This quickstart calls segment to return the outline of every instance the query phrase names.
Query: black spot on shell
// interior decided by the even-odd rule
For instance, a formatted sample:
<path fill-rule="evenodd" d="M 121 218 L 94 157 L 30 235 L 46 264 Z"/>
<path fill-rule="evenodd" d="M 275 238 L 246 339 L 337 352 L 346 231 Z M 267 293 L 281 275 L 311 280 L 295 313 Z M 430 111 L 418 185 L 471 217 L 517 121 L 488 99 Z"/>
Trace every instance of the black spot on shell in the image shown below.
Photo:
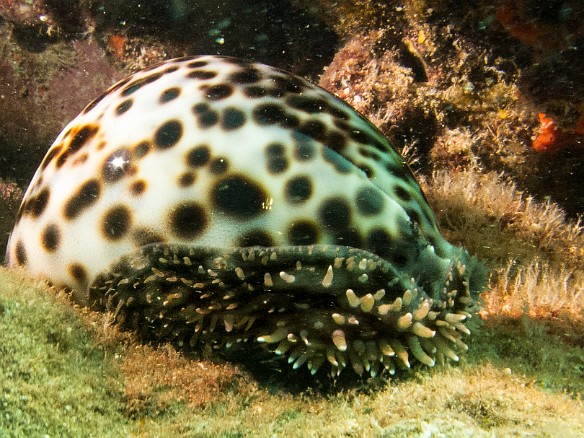
<path fill-rule="evenodd" d="M 59 168 L 63 166 L 68 159 L 70 155 L 70 150 L 68 149 L 66 149 L 62 151 L 62 152 L 58 157 L 56 161 L 56 167 Z"/>
<path fill-rule="evenodd" d="M 297 129 L 299 132 L 318 141 L 323 142 L 326 138 L 326 127 L 321 121 L 312 119 L 313 120 L 308 120 L 300 125 Z"/>
<path fill-rule="evenodd" d="M 118 240 L 124 236 L 128 231 L 131 225 L 132 219 L 130 210 L 126 207 L 122 205 L 114 206 L 106 212 L 102 220 L 102 228 L 101 230 L 104 237 L 109 240 Z"/>
<path fill-rule="evenodd" d="M 87 125 L 79 130 L 74 136 L 69 143 L 68 150 L 72 153 L 76 152 L 84 146 L 97 134 L 98 130 L 97 126 Z"/>
<path fill-rule="evenodd" d="M 192 110 L 194 114 L 199 114 L 210 111 L 210 105 L 207 103 L 198 103 L 193 106 Z"/>
<path fill-rule="evenodd" d="M 229 215 L 242 218 L 252 217 L 261 213 L 264 211 L 264 204 L 268 197 L 262 188 L 256 183 L 244 175 L 231 175 L 219 181 L 214 187 L 212 191 L 212 200 L 217 209 Z"/>
<path fill-rule="evenodd" d="M 267 146 L 265 150 L 266 160 L 267 169 L 270 173 L 275 174 L 281 173 L 287 169 L 289 164 L 287 158 L 285 154 L 285 149 L 283 145 L 278 143 L 274 143 Z"/>
<path fill-rule="evenodd" d="M 334 237 L 334 243 L 338 245 L 347 246 L 357 248 L 362 248 L 362 238 L 359 232 L 353 227 L 350 227 L 346 229 L 340 229 L 333 233 Z"/>
<path fill-rule="evenodd" d="M 179 186 L 184 187 L 188 187 L 192 185 L 196 181 L 196 177 L 194 173 L 192 172 L 185 172 L 179 176 L 178 181 Z"/>
<path fill-rule="evenodd" d="M 298 132 L 293 132 L 292 137 L 295 143 L 294 155 L 297 160 L 302 161 L 306 161 L 310 160 L 314 158 L 316 154 L 316 147 L 314 143 L 310 138 L 305 135 Z"/>
<path fill-rule="evenodd" d="M 66 219 L 71 220 L 75 218 L 86 209 L 92 206 L 99 198 L 101 191 L 101 187 L 99 183 L 95 178 L 84 183 L 74 195 L 66 202 L 64 210 L 64 215 Z"/>
<path fill-rule="evenodd" d="M 204 208 L 197 203 L 192 202 L 179 205 L 170 212 L 169 219 L 169 224 L 173 234 L 182 239 L 193 239 L 199 236 L 205 230 L 207 223 L 207 219 Z"/>
<path fill-rule="evenodd" d="M 132 195 L 137 196 L 141 195 L 145 191 L 147 187 L 147 183 L 143 180 L 138 180 L 133 182 L 130 186 L 130 190 L 132 194 Z"/>
<path fill-rule="evenodd" d="M 88 276 L 86 268 L 82 265 L 78 263 L 71 263 L 68 268 L 70 276 L 79 284 L 85 287 L 88 280 Z"/>
<path fill-rule="evenodd" d="M 328 105 L 327 112 L 331 114 L 332 116 L 336 118 L 336 121 L 347 120 L 351 117 L 344 111 L 343 110 L 332 105 Z M 349 111 L 354 112 L 352 109 Z"/>
<path fill-rule="evenodd" d="M 102 176 L 105 181 L 111 183 L 117 181 L 127 174 L 128 169 L 130 166 L 131 152 L 125 148 L 121 148 L 109 155 L 102 166 Z"/>
<path fill-rule="evenodd" d="M 32 217 L 37 218 L 43 213 L 47 206 L 50 197 L 50 193 L 48 188 L 44 188 L 35 196 L 29 199 L 25 206 L 25 212 L 30 214 Z"/>
<path fill-rule="evenodd" d="M 134 154 L 136 158 L 141 158 L 148 154 L 148 153 L 151 149 L 151 146 L 149 142 L 145 141 L 144 141 L 140 143 L 134 148 Z"/>
<path fill-rule="evenodd" d="M 41 164 L 41 169 L 45 169 L 54 158 L 55 156 L 61 152 L 62 147 L 60 146 L 54 146 L 46 155 L 43 160 Z"/>
<path fill-rule="evenodd" d="M 25 265 L 27 261 L 27 255 L 26 250 L 22 241 L 18 241 L 15 249 L 16 261 L 19 266 Z"/>
<path fill-rule="evenodd" d="M 296 245 L 308 245 L 316 243 L 318 239 L 318 229 L 317 225 L 310 221 L 299 221 L 290 225 L 288 232 L 288 239 L 291 244 Z"/>
<path fill-rule="evenodd" d="M 252 98 L 260 98 L 265 96 L 269 93 L 268 92 L 267 88 L 262 86 L 256 85 L 252 86 L 249 86 L 244 88 L 243 92 L 247 97 Z"/>
<path fill-rule="evenodd" d="M 395 185 L 393 188 L 395 195 L 403 201 L 407 202 L 411 200 L 411 194 L 403 187 L 399 185 Z"/>
<path fill-rule="evenodd" d="M 170 66 L 163 71 L 163 75 L 171 73 L 176 71 L 180 68 L 177 66 Z"/>
<path fill-rule="evenodd" d="M 324 226 L 332 230 L 346 229 L 349 226 L 351 218 L 351 207 L 344 198 L 333 198 L 325 201 L 319 209 L 319 216 Z"/>
<path fill-rule="evenodd" d="M 230 74 L 228 78 L 229 81 L 238 84 L 249 84 L 257 82 L 261 79 L 261 75 L 254 67 L 250 67 L 243 70 Z"/>
<path fill-rule="evenodd" d="M 406 165 L 402 163 L 387 162 L 385 164 L 386 170 L 394 176 L 403 180 L 407 182 L 409 181 L 410 172 Z"/>
<path fill-rule="evenodd" d="M 277 124 L 285 121 L 286 116 L 283 109 L 280 105 L 269 103 L 265 103 L 257 106 L 253 111 L 253 117 L 256 123 L 260 125 L 268 125 Z"/>
<path fill-rule="evenodd" d="M 352 129 L 348 131 L 350 137 L 354 140 L 360 143 L 365 144 L 371 144 L 375 140 L 371 135 L 360 129 Z"/>
<path fill-rule="evenodd" d="M 132 99 L 127 99 L 121 103 L 116 107 L 115 111 L 117 115 L 121 115 L 128 111 L 132 106 L 133 103 Z"/>
<path fill-rule="evenodd" d="M 193 108 L 193 112 L 197 118 L 199 128 L 204 129 L 209 128 L 217 124 L 219 120 L 219 115 L 216 111 L 212 110 L 208 104 L 204 103 L 198 103 Z"/>
<path fill-rule="evenodd" d="M 126 97 L 132 94 L 144 86 L 153 82 L 154 82 L 164 75 L 162 73 L 156 73 L 140 79 L 134 81 L 128 84 L 121 92 L 122 96 Z"/>
<path fill-rule="evenodd" d="M 201 87 L 204 97 L 211 101 L 215 101 L 224 99 L 230 96 L 233 92 L 233 87 L 228 84 L 218 84 L 211 86 L 206 86 Z"/>
<path fill-rule="evenodd" d="M 201 167 L 208 163 L 210 156 L 210 148 L 205 145 L 200 145 L 190 150 L 186 157 L 187 165 L 194 168 Z"/>
<path fill-rule="evenodd" d="M 197 60 L 195 61 L 194 61 L 187 63 L 187 67 L 190 68 L 200 68 L 205 66 L 209 64 L 207 63 L 209 62 L 201 60 Z"/>
<path fill-rule="evenodd" d="M 60 241 L 61 236 L 60 231 L 58 226 L 54 224 L 49 224 L 43 231 L 41 237 L 42 246 L 44 247 L 46 251 L 50 252 L 54 252 L 58 248 Z"/>
<path fill-rule="evenodd" d="M 296 116 L 292 114 L 287 112 L 288 113 L 285 113 L 283 121 L 279 125 L 283 127 L 292 130 L 296 128 L 300 125 L 300 119 Z"/>
<path fill-rule="evenodd" d="M 206 80 L 208 80 L 214 78 L 217 74 L 217 73 L 213 71 L 199 70 L 194 70 L 196 71 L 189 72 L 186 76 L 191 79 Z"/>
<path fill-rule="evenodd" d="M 324 145 L 337 152 L 342 151 L 345 147 L 347 143 L 347 138 L 339 131 L 335 130 L 327 133 L 324 138 Z"/>
<path fill-rule="evenodd" d="M 366 186 L 358 190 L 356 197 L 356 204 L 359 212 L 365 216 L 369 216 L 378 214 L 382 211 L 384 204 L 384 200 L 378 188 L 370 187 Z"/>
<path fill-rule="evenodd" d="M 312 98 L 300 95 L 291 95 L 286 101 L 288 105 L 299 110 L 310 114 L 319 113 L 323 111 L 328 107 L 327 103 L 323 99 L 317 98 Z"/>
<path fill-rule="evenodd" d="M 161 149 L 165 149 L 169 148 L 173 146 L 181 139 L 183 131 L 182 125 L 180 121 L 176 120 L 172 120 L 165 123 L 157 130 L 154 138 L 154 142 L 155 146 Z"/>
<path fill-rule="evenodd" d="M 234 130 L 239 128 L 245 124 L 245 114 L 240 110 L 234 107 L 229 107 L 223 110 L 221 121 L 221 128 L 227 131 Z"/>
<path fill-rule="evenodd" d="M 303 90 L 304 86 L 303 82 L 299 79 L 295 77 L 289 75 L 283 76 L 277 75 L 273 75 L 269 77 L 276 87 L 274 88 L 282 93 L 279 94 L 290 93 L 299 93 Z"/>
<path fill-rule="evenodd" d="M 241 247 L 258 246 L 269 247 L 274 245 L 272 237 L 267 231 L 263 230 L 254 230 L 245 234 L 237 240 L 237 245 Z"/>
<path fill-rule="evenodd" d="M 291 179 L 286 183 L 285 190 L 286 199 L 291 203 L 296 204 L 304 202 L 309 199 L 312 193 L 312 184 L 310 178 L 306 176 L 298 176 Z"/>
<path fill-rule="evenodd" d="M 161 95 L 158 101 L 162 104 L 169 102 L 175 99 L 180 95 L 181 91 L 181 89 L 177 87 L 173 87 L 164 91 Z"/>
<path fill-rule="evenodd" d="M 224 173 L 228 169 L 229 163 L 227 159 L 223 157 L 217 157 L 210 163 L 209 170 L 212 174 L 217 175 Z"/>

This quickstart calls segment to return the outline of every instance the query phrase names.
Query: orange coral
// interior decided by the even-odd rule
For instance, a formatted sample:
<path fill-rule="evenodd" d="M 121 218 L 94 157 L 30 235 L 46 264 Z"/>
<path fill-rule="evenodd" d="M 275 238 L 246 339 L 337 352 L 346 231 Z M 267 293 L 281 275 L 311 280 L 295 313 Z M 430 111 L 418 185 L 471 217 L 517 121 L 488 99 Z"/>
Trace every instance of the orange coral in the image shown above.
<path fill-rule="evenodd" d="M 107 42 L 107 46 L 109 50 L 113 54 L 116 59 L 120 59 L 124 56 L 126 39 L 123 34 L 113 34 L 108 37 Z"/>
<path fill-rule="evenodd" d="M 537 135 L 532 144 L 532 148 L 538 152 L 554 152 L 568 145 L 584 146 L 584 116 L 580 117 L 573 130 L 563 130 L 559 128 L 554 120 L 543 113 L 538 113 L 538 118 L 540 123 L 540 127 Z"/>

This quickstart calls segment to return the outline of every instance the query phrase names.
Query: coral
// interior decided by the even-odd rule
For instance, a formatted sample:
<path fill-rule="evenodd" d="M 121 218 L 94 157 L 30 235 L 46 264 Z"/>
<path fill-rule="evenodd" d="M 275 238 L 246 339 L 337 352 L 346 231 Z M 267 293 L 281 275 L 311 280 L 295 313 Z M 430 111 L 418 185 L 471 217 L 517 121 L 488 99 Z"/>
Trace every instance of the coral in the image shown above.
<path fill-rule="evenodd" d="M 576 124 L 575 128 L 571 130 L 563 130 L 559 128 L 554 120 L 548 117 L 543 113 L 539 113 L 538 117 L 540 125 L 536 138 L 532 142 L 533 149 L 538 152 L 555 152 L 563 147 L 572 146 L 584 147 L 584 117 L 581 117 Z"/>

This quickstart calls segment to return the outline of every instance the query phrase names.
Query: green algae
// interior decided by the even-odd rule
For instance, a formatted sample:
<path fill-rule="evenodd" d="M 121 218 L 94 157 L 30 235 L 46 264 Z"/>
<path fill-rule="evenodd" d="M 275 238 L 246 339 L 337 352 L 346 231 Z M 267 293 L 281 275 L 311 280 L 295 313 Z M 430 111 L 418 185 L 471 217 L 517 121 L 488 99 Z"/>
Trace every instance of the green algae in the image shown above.
<path fill-rule="evenodd" d="M 77 314 L 71 309 L 64 306 L 52 295 L 43 293 L 31 282 L 8 274 L 2 269 L 0 283 L 0 436 L 121 436 L 128 432 L 128 421 L 120 414 L 122 406 L 122 387 L 121 379 L 110 358 L 93 343 L 92 336 Z"/>
<path fill-rule="evenodd" d="M 581 390 L 576 381 L 583 351 L 577 342 L 567 343 L 563 336 L 545 329 L 535 320 L 503 324 L 484 324 L 473 337 L 470 350 L 456 366 L 417 368 L 398 378 L 366 382 L 328 392 L 308 390 L 296 395 L 281 385 L 255 380 L 247 372 L 232 365 L 219 365 L 208 360 L 186 357 L 168 346 L 153 347 L 136 343 L 129 336 L 112 334 L 105 317 L 74 308 L 62 294 L 48 289 L 42 282 L 26 279 L 21 271 L 0 268 L 0 436 L 105 436 L 138 436 L 143 437 L 192 436 L 202 437 L 223 436 L 431 436 L 518 436 L 522 433 L 547 437 L 555 431 L 562 431 L 563 436 L 582 436 L 584 429 Z M 295 373 L 283 363 L 281 373 Z M 225 380 L 209 390 L 213 382 Z"/>

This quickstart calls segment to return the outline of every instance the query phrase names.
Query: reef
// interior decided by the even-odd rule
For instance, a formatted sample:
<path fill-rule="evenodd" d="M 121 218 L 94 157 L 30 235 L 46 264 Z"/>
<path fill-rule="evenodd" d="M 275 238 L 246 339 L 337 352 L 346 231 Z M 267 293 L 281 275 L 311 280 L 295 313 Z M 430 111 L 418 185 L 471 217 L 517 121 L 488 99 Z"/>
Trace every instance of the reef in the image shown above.
<path fill-rule="evenodd" d="M 583 230 L 578 218 L 583 212 L 581 127 L 583 13 L 582 2 L 572 0 L 549 2 L 534 0 L 487 2 L 436 1 L 374 2 L 364 1 L 294 0 L 274 9 L 275 2 L 261 2 L 249 12 L 229 1 L 214 9 L 181 1 L 162 9 L 157 1 L 139 12 L 134 1 L 120 1 L 104 10 L 99 2 L 76 2 L 77 20 L 48 8 L 15 16 L 16 4 L 59 6 L 60 2 L 5 2 L 0 9 L 2 39 L 1 84 L 0 139 L 3 152 L 2 179 L 25 186 L 54 136 L 83 105 L 121 77 L 168 57 L 207 52 L 239 56 L 274 64 L 314 81 L 354 106 L 383 132 L 407 159 L 434 211 L 443 236 L 486 262 L 492 274 L 478 316 L 482 324 L 458 366 L 439 367 L 429 374 L 416 368 L 402 377 L 369 384 L 364 393 L 354 388 L 344 397 L 322 400 L 308 390 L 299 399 L 278 370 L 264 378 L 251 367 L 225 376 L 244 375 L 241 380 L 222 381 L 213 396 L 200 396 L 204 403 L 172 402 L 184 394 L 167 380 L 191 366 L 215 375 L 215 362 L 199 357 L 183 363 L 172 354 L 135 347 L 131 371 L 134 385 L 127 393 L 131 407 L 126 417 L 139 418 L 135 431 L 176 431 L 163 418 L 175 418 L 185 432 L 243 433 L 251 428 L 269 434 L 307 429 L 352 434 L 444 433 L 447 437 L 471 430 L 478 435 L 519 433 L 528 430 L 536 434 L 583 431 L 581 416 L 584 277 L 581 267 L 584 256 Z M 110 71 L 78 100 L 70 99 L 56 111 L 51 99 L 62 99 L 69 89 L 52 92 L 53 77 L 84 77 L 75 47 L 91 47 L 90 64 Z M 174 365 L 168 375 L 146 374 L 144 382 L 153 382 L 151 391 L 135 382 L 144 370 L 136 364 L 152 362 L 153 357 Z M 3 219 L 5 233 L 10 229 L 17 202 L 12 195 Z M 257 31 L 239 24 L 252 15 L 271 26 L 256 25 Z M 199 22 L 197 34 L 185 31 L 185 17 Z M 209 418 L 217 419 L 205 432 L 199 429 Z M 11 413 L 26 411 L 10 403 Z M 294 33 L 297 23 L 305 23 L 301 33 Z M 4 309 L 14 307 L 3 297 Z M 349 422 L 338 422 L 340 411 Z M 44 288 L 38 293 L 54 295 Z M 246 386 L 240 382 L 260 382 Z"/>

